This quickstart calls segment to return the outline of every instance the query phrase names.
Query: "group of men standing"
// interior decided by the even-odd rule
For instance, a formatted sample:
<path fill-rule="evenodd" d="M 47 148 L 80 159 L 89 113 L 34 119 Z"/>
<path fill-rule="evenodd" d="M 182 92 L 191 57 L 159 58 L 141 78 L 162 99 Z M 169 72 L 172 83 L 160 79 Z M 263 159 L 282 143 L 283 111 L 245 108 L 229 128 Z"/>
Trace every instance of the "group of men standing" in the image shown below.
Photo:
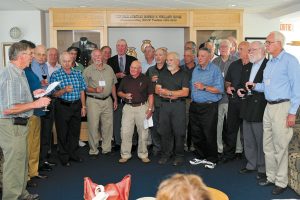
<path fill-rule="evenodd" d="M 195 151 L 195 158 L 189 161 L 194 165 L 203 164 L 210 169 L 214 168 L 217 162 L 226 163 L 232 160 L 236 153 L 241 153 L 243 146 L 247 163 L 240 173 L 248 173 L 258 170 L 257 179 L 261 186 L 274 185 L 272 194 L 280 194 L 286 189 L 287 181 L 288 145 L 292 137 L 295 115 L 300 103 L 299 86 L 300 65 L 297 59 L 283 50 L 284 36 L 279 32 L 271 32 L 268 36 L 265 44 L 258 42 L 241 42 L 238 46 L 238 53 L 231 53 L 232 43 L 228 40 L 222 40 L 219 48 L 220 56 L 215 59 L 213 46 L 208 43 L 199 49 L 196 57 L 193 47 L 185 47 L 183 65 L 180 66 L 180 58 L 176 52 L 167 52 L 165 48 L 147 47 L 147 63 L 141 63 L 136 58 L 126 55 L 127 44 L 124 39 L 118 40 L 116 45 L 117 55 L 110 57 L 112 51 L 108 46 L 91 51 L 92 64 L 82 71 L 76 70 L 75 58 L 69 52 L 63 52 L 60 57 L 61 68 L 55 65 L 49 69 L 46 64 L 46 48 L 40 45 L 35 48 L 35 58 L 29 68 L 34 47 L 27 43 L 14 43 L 10 50 L 10 65 L 0 71 L 1 96 L 0 101 L 0 138 L 0 145 L 4 155 L 3 174 L 3 199 L 39 199 L 38 195 L 32 195 L 25 190 L 28 170 L 27 157 L 35 153 L 38 145 L 33 142 L 27 144 L 28 125 L 32 132 L 41 123 L 42 130 L 41 167 L 49 168 L 51 163 L 47 158 L 52 128 L 51 121 L 55 120 L 58 137 L 59 158 L 62 164 L 67 167 L 71 166 L 70 161 L 82 162 L 76 151 L 79 139 L 81 117 L 87 115 L 89 136 L 89 154 L 92 159 L 97 159 L 100 152 L 99 142 L 101 139 L 101 154 L 106 155 L 113 154 L 111 141 L 114 137 L 115 146 L 120 148 L 120 156 L 119 163 L 127 163 L 132 156 L 132 147 L 134 142 L 138 142 L 137 155 L 143 163 L 150 163 L 148 150 L 149 138 L 151 138 L 153 146 L 152 153 L 160 156 L 158 164 L 166 164 L 172 158 L 172 165 L 176 166 L 184 163 L 184 146 L 187 132 Z M 39 108 L 50 105 L 50 98 L 43 97 L 33 101 L 33 95 L 42 92 L 44 87 L 53 82 L 61 82 L 52 94 L 52 104 L 54 112 L 46 113 Z M 227 121 L 227 132 L 222 136 L 222 131 L 224 116 Z M 32 177 L 41 176 L 36 168 L 29 170 Z M 152 117 L 154 126 L 150 129 L 144 124 Z M 265 47 L 272 58 L 268 61 L 265 55 Z M 36 163 L 36 156 L 32 156 L 31 163 Z M 27 147 L 32 150 L 27 155 Z M 239 132 L 243 140 L 239 141 Z M 30 138 L 36 140 L 33 134 Z M 155 64 L 149 67 L 150 63 Z"/>

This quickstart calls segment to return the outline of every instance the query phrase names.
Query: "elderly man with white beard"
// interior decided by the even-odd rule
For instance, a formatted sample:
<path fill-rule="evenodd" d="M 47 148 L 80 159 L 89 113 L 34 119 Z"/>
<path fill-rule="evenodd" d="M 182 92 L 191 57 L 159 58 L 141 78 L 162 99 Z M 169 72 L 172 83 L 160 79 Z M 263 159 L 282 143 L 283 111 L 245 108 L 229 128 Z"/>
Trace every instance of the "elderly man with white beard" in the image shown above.
<path fill-rule="evenodd" d="M 161 164 L 166 164 L 171 156 L 174 155 L 174 159 L 172 164 L 175 166 L 179 165 L 183 162 L 184 152 L 184 140 L 186 131 L 185 102 L 185 97 L 187 97 L 189 93 L 189 79 L 188 75 L 184 70 L 179 67 L 180 60 L 178 54 L 174 52 L 170 52 L 167 56 L 167 70 L 165 70 L 160 73 L 160 77 L 157 84 L 155 88 L 155 93 L 161 96 L 161 102 L 159 122 L 159 132 L 161 135 L 161 157 L 158 163 Z"/>
<path fill-rule="evenodd" d="M 241 102 L 241 109 L 240 116 L 243 120 L 243 132 L 244 150 L 247 163 L 240 171 L 241 174 L 251 173 L 257 170 L 258 171 L 257 178 L 258 180 L 266 178 L 265 171 L 265 162 L 263 150 L 263 125 L 262 121 L 266 103 L 265 97 L 263 92 L 252 91 L 252 95 L 248 96 L 243 100 Z M 241 89 L 237 91 L 238 96 L 244 98 L 246 92 L 245 83 L 249 81 L 257 83 L 261 83 L 263 78 L 263 72 L 265 68 L 268 61 L 265 56 L 265 49 L 264 44 L 258 41 L 250 43 L 249 54 L 249 58 L 251 63 L 253 63 L 252 67 L 246 68 L 248 67 L 242 68 L 242 77 L 240 85 Z"/>

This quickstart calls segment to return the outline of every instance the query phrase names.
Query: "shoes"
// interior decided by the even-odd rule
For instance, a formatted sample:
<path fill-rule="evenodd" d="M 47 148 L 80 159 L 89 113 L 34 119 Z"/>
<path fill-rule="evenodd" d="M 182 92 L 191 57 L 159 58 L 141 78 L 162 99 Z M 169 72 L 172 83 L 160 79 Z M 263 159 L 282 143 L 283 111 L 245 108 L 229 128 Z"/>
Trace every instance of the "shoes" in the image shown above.
<path fill-rule="evenodd" d="M 273 196 L 274 195 L 278 195 L 284 192 L 287 188 L 288 187 L 283 188 L 275 185 L 275 186 L 272 191 Z"/>
<path fill-rule="evenodd" d="M 239 172 L 241 174 L 245 174 L 254 172 L 256 170 L 251 170 L 246 168 L 242 168 Z"/>
<path fill-rule="evenodd" d="M 23 200 L 39 200 L 40 199 L 38 194 L 29 194 L 27 197 L 22 199 Z"/>
<path fill-rule="evenodd" d="M 45 164 L 50 166 L 53 167 L 51 166 L 56 166 L 58 164 L 55 162 L 51 161 L 48 161 L 44 162 Z"/>
<path fill-rule="evenodd" d="M 257 180 L 266 179 L 266 173 L 264 173 L 258 172 L 257 176 L 256 177 Z"/>
<path fill-rule="evenodd" d="M 162 165 L 167 163 L 168 162 L 168 158 L 165 158 L 163 157 L 159 159 L 158 163 Z"/>
<path fill-rule="evenodd" d="M 121 158 L 120 160 L 119 158 L 119 163 L 125 163 L 130 159 L 128 158 Z"/>
<path fill-rule="evenodd" d="M 183 158 L 175 158 L 172 164 L 173 166 L 177 166 L 181 165 L 184 161 Z"/>
<path fill-rule="evenodd" d="M 205 159 L 199 159 L 195 158 L 189 161 L 191 165 L 195 165 L 204 164 L 208 161 Z"/>
<path fill-rule="evenodd" d="M 46 179 L 49 177 L 46 175 L 42 174 L 38 174 L 38 175 L 31 178 L 36 179 Z"/>
<path fill-rule="evenodd" d="M 79 141 L 78 145 L 81 147 L 87 146 L 86 145 L 86 143 L 80 140 Z"/>
<path fill-rule="evenodd" d="M 71 157 L 70 160 L 78 163 L 82 163 L 83 161 L 83 159 L 79 157 Z"/>
<path fill-rule="evenodd" d="M 145 158 L 141 158 L 141 160 L 143 163 L 147 163 L 151 162 L 149 158 L 147 157 Z"/>
<path fill-rule="evenodd" d="M 45 163 L 44 163 L 39 167 L 39 171 L 46 171 L 48 172 L 52 171 L 52 167 L 49 165 Z"/>
<path fill-rule="evenodd" d="M 214 169 L 216 167 L 216 163 L 214 163 L 210 162 L 210 163 L 204 165 L 205 168 L 210 169 Z M 208 162 L 209 162 L 209 161 L 208 160 Z"/>
<path fill-rule="evenodd" d="M 37 183 L 35 182 L 31 179 L 28 181 L 27 182 L 27 187 L 29 187 L 33 188 L 37 187 Z"/>
<path fill-rule="evenodd" d="M 95 160 L 99 158 L 99 155 L 97 154 L 91 154 L 93 155 L 89 155 L 89 158 L 93 160 Z"/>
<path fill-rule="evenodd" d="M 275 184 L 269 181 L 265 178 L 266 179 L 260 179 L 258 182 L 259 185 L 262 186 L 272 186 Z"/>

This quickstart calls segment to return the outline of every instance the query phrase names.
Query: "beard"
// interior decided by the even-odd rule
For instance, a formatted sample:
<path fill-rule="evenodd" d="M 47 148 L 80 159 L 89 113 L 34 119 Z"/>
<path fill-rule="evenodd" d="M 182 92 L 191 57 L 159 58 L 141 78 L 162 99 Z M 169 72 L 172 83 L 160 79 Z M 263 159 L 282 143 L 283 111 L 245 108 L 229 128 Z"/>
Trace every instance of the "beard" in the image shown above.
<path fill-rule="evenodd" d="M 175 66 L 171 65 L 167 65 L 167 69 L 170 71 L 173 71 L 175 68 Z"/>

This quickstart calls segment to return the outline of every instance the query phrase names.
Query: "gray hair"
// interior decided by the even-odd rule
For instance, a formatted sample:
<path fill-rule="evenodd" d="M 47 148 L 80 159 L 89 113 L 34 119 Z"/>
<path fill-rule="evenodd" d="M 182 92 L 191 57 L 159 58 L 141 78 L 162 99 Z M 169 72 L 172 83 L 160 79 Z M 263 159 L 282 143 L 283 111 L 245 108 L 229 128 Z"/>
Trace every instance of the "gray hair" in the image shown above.
<path fill-rule="evenodd" d="M 166 56 L 168 52 L 167 52 L 166 48 L 162 47 L 158 48 L 155 50 L 155 52 L 162 51 L 165 56 Z"/>
<path fill-rule="evenodd" d="M 210 49 L 206 47 L 203 47 L 199 49 L 198 53 L 201 51 L 205 51 L 209 53 L 207 54 L 211 54 L 212 53 Z"/>
<path fill-rule="evenodd" d="M 265 51 L 265 47 L 264 43 L 263 43 L 260 41 L 254 41 L 250 43 L 253 44 L 257 44 L 261 50 L 262 49 L 264 51 Z"/>
<path fill-rule="evenodd" d="M 227 39 L 222 39 L 220 42 L 219 46 L 221 46 L 222 43 L 223 45 L 223 43 L 227 45 L 229 49 L 230 48 L 232 47 L 232 43 Z"/>
<path fill-rule="evenodd" d="M 117 45 L 118 44 L 122 42 L 124 42 L 126 45 L 127 47 L 127 43 L 125 39 L 120 39 L 117 41 Z"/>
<path fill-rule="evenodd" d="M 59 58 L 60 62 L 61 64 L 63 60 L 63 58 L 66 56 L 64 55 L 69 55 L 71 54 L 67 51 L 65 51 L 61 53 Z"/>
<path fill-rule="evenodd" d="M 274 34 L 274 37 L 275 41 L 279 41 L 280 42 L 282 47 L 285 45 L 285 37 L 281 32 L 277 31 L 273 31 L 269 34 Z"/>
<path fill-rule="evenodd" d="M 18 59 L 17 58 L 20 54 L 21 53 L 31 48 L 29 44 L 20 42 L 15 42 L 17 43 L 12 44 L 10 48 L 9 49 L 9 59 L 10 61 L 14 61 Z"/>
<path fill-rule="evenodd" d="M 173 58 L 179 61 L 180 59 L 179 54 L 176 52 L 170 52 L 166 55 L 170 56 L 168 55 L 172 55 L 175 57 Z"/>

